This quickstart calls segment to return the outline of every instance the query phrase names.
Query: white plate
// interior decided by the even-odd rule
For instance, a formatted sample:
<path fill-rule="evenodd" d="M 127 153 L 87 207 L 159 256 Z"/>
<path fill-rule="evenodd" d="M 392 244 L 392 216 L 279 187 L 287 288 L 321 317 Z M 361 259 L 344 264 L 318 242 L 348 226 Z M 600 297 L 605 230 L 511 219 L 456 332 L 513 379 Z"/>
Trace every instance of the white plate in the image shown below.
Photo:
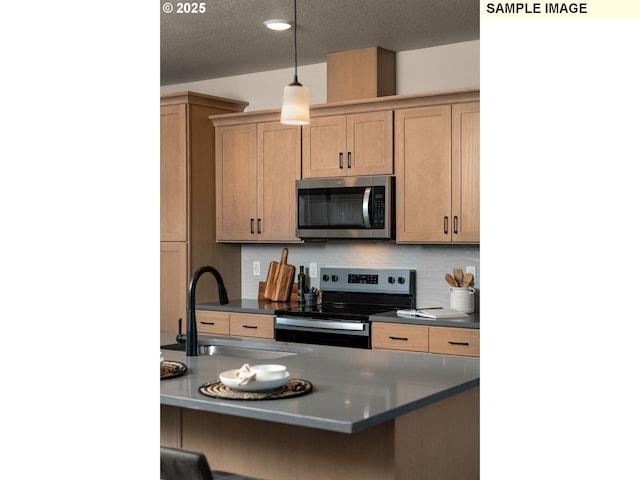
<path fill-rule="evenodd" d="M 253 380 L 243 385 L 238 385 L 238 380 L 235 376 L 235 373 L 240 369 L 233 369 L 221 373 L 219 376 L 220 381 L 226 386 L 234 390 L 243 391 L 249 391 L 253 392 L 260 391 L 272 390 L 280 387 L 286 383 L 290 376 L 288 370 L 283 377 L 264 381 Z"/>

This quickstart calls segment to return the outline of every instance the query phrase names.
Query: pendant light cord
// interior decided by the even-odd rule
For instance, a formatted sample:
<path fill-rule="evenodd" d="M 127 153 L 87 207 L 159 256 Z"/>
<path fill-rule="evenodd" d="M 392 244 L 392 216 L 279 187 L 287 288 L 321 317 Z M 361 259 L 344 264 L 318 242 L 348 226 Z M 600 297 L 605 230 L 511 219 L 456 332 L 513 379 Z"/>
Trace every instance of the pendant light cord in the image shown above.
<path fill-rule="evenodd" d="M 299 84 L 297 74 L 297 0 L 294 0 L 294 84 Z"/>

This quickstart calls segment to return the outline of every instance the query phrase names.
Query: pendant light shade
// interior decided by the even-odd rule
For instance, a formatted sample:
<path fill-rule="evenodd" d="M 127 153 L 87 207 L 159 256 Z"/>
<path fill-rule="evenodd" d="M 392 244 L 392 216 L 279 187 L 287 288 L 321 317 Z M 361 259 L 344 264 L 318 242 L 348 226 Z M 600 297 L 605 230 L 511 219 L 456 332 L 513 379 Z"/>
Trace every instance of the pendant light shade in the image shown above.
<path fill-rule="evenodd" d="M 309 113 L 309 97 L 308 88 L 298 82 L 294 78 L 294 82 L 284 87 L 281 115 L 281 123 L 293 125 L 305 125 L 309 123 L 310 114 Z"/>
<path fill-rule="evenodd" d="M 310 119 L 309 108 L 309 95 L 307 87 L 305 87 L 298 81 L 297 70 L 297 0 L 294 0 L 294 77 L 293 82 L 284 88 L 281 115 L 281 123 L 292 125 L 304 125 L 308 124 Z"/>

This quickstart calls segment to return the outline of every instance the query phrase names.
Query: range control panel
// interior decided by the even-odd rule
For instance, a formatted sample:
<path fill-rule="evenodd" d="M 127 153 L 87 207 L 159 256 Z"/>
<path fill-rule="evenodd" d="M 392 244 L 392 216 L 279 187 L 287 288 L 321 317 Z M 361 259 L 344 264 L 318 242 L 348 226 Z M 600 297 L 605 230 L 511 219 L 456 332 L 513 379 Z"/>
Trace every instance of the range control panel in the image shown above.
<path fill-rule="evenodd" d="M 324 291 L 349 292 L 381 293 L 404 294 L 415 294 L 416 271 L 408 269 L 372 269 L 350 268 L 324 267 L 320 269 L 320 289 Z"/>

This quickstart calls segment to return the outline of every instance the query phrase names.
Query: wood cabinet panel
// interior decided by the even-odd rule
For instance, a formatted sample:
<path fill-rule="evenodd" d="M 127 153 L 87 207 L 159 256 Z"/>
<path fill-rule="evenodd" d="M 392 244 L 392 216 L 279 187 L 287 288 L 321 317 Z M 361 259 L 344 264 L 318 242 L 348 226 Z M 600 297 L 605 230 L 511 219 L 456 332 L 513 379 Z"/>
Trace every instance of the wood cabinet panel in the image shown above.
<path fill-rule="evenodd" d="M 340 176 L 344 176 L 346 157 L 346 115 L 312 118 L 310 124 L 302 128 L 302 139 L 303 153 L 302 158 L 303 178 L 316 178 Z"/>
<path fill-rule="evenodd" d="M 439 327 L 430 327 L 429 338 L 429 352 L 452 355 L 470 356 L 479 357 L 480 353 L 480 333 L 478 329 Z"/>
<path fill-rule="evenodd" d="M 217 203 L 216 216 L 217 222 L 216 237 L 218 241 L 233 240 L 245 240 L 250 241 L 255 239 L 257 228 L 257 217 L 256 204 L 257 200 L 256 125 L 251 124 L 220 127 L 216 129 L 216 191 Z"/>
<path fill-rule="evenodd" d="M 274 330 L 274 321 L 275 317 L 271 315 L 252 314 L 230 313 L 230 335 L 237 336 L 242 336 L 275 339 Z"/>
<path fill-rule="evenodd" d="M 393 323 L 377 322 L 372 322 L 372 347 L 399 350 L 411 351 L 427 353 L 429 350 L 429 327 L 420 325 L 414 325 Z"/>
<path fill-rule="evenodd" d="M 396 195 L 397 209 L 396 238 L 398 242 L 449 242 L 451 237 L 448 223 L 451 212 L 451 105 L 437 106 L 402 110 L 396 112 L 395 124 L 396 140 Z"/>
<path fill-rule="evenodd" d="M 187 254 L 188 244 L 184 242 L 160 242 L 160 323 L 161 331 L 178 331 L 178 319 L 183 319 L 183 323 L 186 327 L 187 313 L 187 280 L 188 276 L 187 265 Z"/>
<path fill-rule="evenodd" d="M 258 148 L 257 166 L 258 188 L 258 199 L 257 210 L 259 222 L 258 231 L 258 241 L 300 241 L 295 237 L 296 223 L 296 211 L 295 180 L 301 179 L 301 134 L 300 127 L 285 125 L 278 122 L 270 122 L 257 124 Z"/>
<path fill-rule="evenodd" d="M 453 232 L 453 241 L 478 243 L 480 240 L 480 102 L 452 105 L 452 213 L 454 221 Z"/>
<path fill-rule="evenodd" d="M 389 110 L 312 118 L 310 124 L 302 128 L 302 170 L 303 178 L 315 178 L 348 176 L 393 174 L 393 112 Z"/>
<path fill-rule="evenodd" d="M 230 314 L 227 312 L 223 312 L 204 310 L 197 310 L 196 314 L 197 324 L 197 329 L 198 333 L 209 334 L 229 335 L 230 331 Z"/>
<path fill-rule="evenodd" d="M 187 241 L 187 106 L 182 105 L 161 106 L 160 137 L 160 241 Z"/>

